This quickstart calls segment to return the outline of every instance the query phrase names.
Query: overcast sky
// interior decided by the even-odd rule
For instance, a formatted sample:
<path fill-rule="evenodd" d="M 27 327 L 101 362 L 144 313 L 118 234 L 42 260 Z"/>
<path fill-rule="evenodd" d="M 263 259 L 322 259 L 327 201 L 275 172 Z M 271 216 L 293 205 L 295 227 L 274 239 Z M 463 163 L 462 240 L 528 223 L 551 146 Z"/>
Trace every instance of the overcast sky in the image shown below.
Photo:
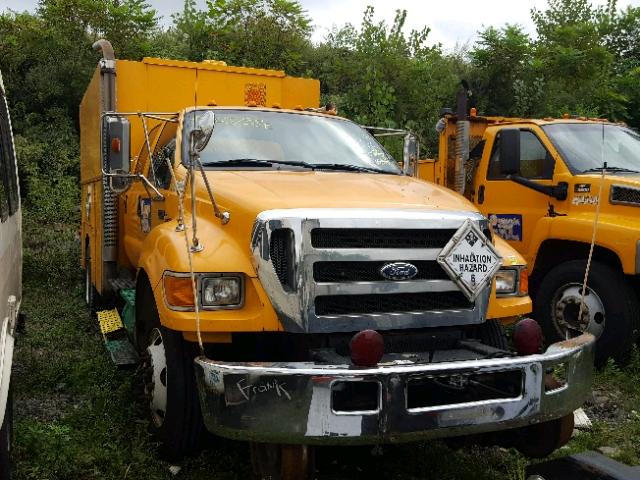
<path fill-rule="evenodd" d="M 457 45 L 472 43 L 476 36 L 477 31 L 487 26 L 500 26 L 506 23 L 516 23 L 525 27 L 529 32 L 533 33 L 533 27 L 530 17 L 530 8 L 535 7 L 540 9 L 545 7 L 547 0 L 459 0 L 455 2 L 428 0 L 304 0 L 300 1 L 315 25 L 314 40 L 319 42 L 334 25 L 339 26 L 348 22 L 358 26 L 367 5 L 375 6 L 376 18 L 392 22 L 396 9 L 404 9 L 408 10 L 407 29 L 420 28 L 426 25 L 432 29 L 430 38 L 432 43 L 442 43 L 446 49 L 453 49 Z M 182 0 L 146 0 L 162 15 L 164 24 L 169 24 L 171 20 L 170 15 L 181 8 Z M 9 8 L 15 10 L 33 10 L 38 0 L 0 0 L 0 11 Z M 640 6 L 640 0 L 618 0 L 620 8 L 629 5 Z M 607 0 L 591 0 L 595 4 L 604 4 Z M 198 4 L 204 8 L 205 0 L 198 0 Z"/>

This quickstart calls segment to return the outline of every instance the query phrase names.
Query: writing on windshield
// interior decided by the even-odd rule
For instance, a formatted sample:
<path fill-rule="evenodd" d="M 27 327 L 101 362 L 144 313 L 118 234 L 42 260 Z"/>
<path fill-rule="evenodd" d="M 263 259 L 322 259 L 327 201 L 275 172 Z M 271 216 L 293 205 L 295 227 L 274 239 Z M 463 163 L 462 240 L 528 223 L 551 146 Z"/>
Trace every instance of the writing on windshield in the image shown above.
<path fill-rule="evenodd" d="M 349 167 L 354 171 L 374 171 L 397 174 L 401 173 L 396 161 L 378 142 L 371 134 L 355 123 L 344 119 L 302 114 L 256 110 L 237 110 L 215 109 L 215 128 L 210 141 L 200 155 L 203 165 L 212 166 L 218 162 L 222 165 L 237 160 L 246 160 L 242 163 L 245 167 L 250 166 L 248 160 L 252 160 L 254 167 L 265 166 L 267 161 L 279 166 L 307 164 L 320 169 L 324 165 L 336 170 L 341 165 Z M 186 129 L 193 124 L 191 117 L 186 117 L 184 123 Z M 189 112 L 187 116 L 193 116 L 195 112 Z"/>

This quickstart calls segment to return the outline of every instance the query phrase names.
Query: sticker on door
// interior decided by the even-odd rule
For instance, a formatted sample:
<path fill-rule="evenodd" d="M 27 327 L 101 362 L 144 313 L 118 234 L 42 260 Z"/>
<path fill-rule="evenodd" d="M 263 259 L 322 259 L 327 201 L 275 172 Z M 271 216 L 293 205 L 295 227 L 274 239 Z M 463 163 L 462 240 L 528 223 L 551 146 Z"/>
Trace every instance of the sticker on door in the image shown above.
<path fill-rule="evenodd" d="M 489 222 L 494 232 L 503 239 L 509 241 L 522 241 L 522 215 L 518 214 L 488 214 Z"/>

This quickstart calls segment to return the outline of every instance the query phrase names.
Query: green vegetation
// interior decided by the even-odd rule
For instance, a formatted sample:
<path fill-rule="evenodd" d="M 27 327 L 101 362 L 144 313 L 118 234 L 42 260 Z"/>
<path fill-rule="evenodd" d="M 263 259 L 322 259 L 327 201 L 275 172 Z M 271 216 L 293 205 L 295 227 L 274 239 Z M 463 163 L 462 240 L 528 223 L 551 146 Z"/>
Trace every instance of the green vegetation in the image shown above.
<path fill-rule="evenodd" d="M 517 25 L 490 27 L 481 32 L 477 44 L 450 53 L 430 43 L 429 28 L 405 33 L 406 12 L 400 11 L 391 22 L 374 22 L 372 9 L 365 10 L 361 26 L 345 25 L 331 32 L 321 44 L 311 43 L 311 22 L 296 0 L 213 0 L 201 11 L 189 0 L 168 29 L 160 28 L 156 12 L 142 0 L 40 0 L 36 13 L 0 12 L 0 67 L 7 87 L 14 124 L 25 207 L 25 309 L 29 314 L 28 335 L 20 338 L 14 375 L 17 408 L 16 457 L 19 479 L 76 479 L 171 478 L 168 465 L 158 460 L 149 436 L 135 371 L 118 370 L 109 362 L 96 327 L 83 304 L 76 235 L 80 204 L 78 182 L 79 164 L 78 105 L 100 55 L 90 48 L 96 38 L 110 38 L 119 58 L 138 59 L 148 55 L 197 60 L 218 58 L 231 64 L 284 69 L 290 74 L 319 77 L 324 101 L 336 104 L 342 114 L 362 123 L 414 129 L 433 153 L 435 134 L 433 129 L 440 107 L 453 105 L 460 79 L 467 79 L 475 92 L 480 113 L 511 115 L 559 115 L 564 112 L 622 120 L 637 128 L 640 124 L 640 8 L 618 9 L 614 0 L 602 7 L 594 7 L 586 0 L 549 0 L 546 10 L 532 12 L 538 35 L 533 39 Z M 477 448 L 454 452 L 438 442 L 384 448 L 384 455 L 371 457 L 369 449 L 329 449 L 320 454 L 320 468 L 332 477 L 523 479 L 526 460 L 513 451 Z M 596 403 L 588 410 L 596 419 L 593 431 L 579 434 L 561 454 L 605 445 L 615 447 L 614 457 L 630 463 L 640 463 L 640 413 L 633 409 L 640 405 L 640 356 L 636 354 L 631 365 L 623 370 L 611 365 L 596 378 Z M 250 469 L 246 445 L 212 440 L 200 457 L 186 460 L 176 478 L 205 479 L 247 478 Z"/>
<path fill-rule="evenodd" d="M 19 480 L 31 480 L 173 478 L 168 464 L 157 459 L 156 449 L 147 432 L 147 422 L 136 370 L 118 370 L 110 361 L 96 326 L 84 303 L 82 279 L 78 271 L 79 244 L 75 237 L 75 225 L 43 225 L 29 212 L 25 218 L 25 310 L 29 315 L 27 335 L 20 337 L 13 376 L 17 413 L 15 453 Z M 480 447 L 451 451 L 441 441 L 383 447 L 383 456 L 371 456 L 371 448 L 321 450 L 318 459 L 322 479 L 378 478 L 401 479 L 523 479 L 527 460 L 513 450 Z M 580 433 L 557 456 L 604 446 L 616 447 L 613 457 L 631 464 L 640 464 L 640 413 L 636 410 L 640 404 L 640 355 L 636 351 L 631 364 L 623 370 L 611 364 L 599 375 L 595 384 L 595 404 L 586 408 L 594 423 L 592 431 Z M 246 479 L 249 475 L 248 447 L 241 443 L 210 439 L 201 455 L 180 463 L 181 471 L 175 478 L 198 480 Z"/>
<path fill-rule="evenodd" d="M 420 134 L 427 153 L 433 154 L 437 142 L 434 127 L 441 107 L 452 106 L 461 79 L 467 79 L 475 95 L 480 113 L 505 115 L 558 116 L 565 112 L 625 121 L 638 128 L 640 121 L 640 7 L 618 8 L 615 0 L 594 8 L 588 0 L 549 0 L 547 8 L 530 12 L 538 34 L 531 38 L 519 25 L 491 26 L 480 32 L 478 43 L 449 53 L 431 42 L 428 27 L 410 32 L 405 31 L 406 11 L 399 11 L 391 21 L 375 22 L 372 7 L 365 10 L 361 26 L 345 25 L 335 29 L 319 44 L 311 43 L 312 21 L 296 0 L 214 0 L 201 11 L 194 0 L 187 0 L 168 28 L 161 27 L 156 12 L 143 0 L 40 0 L 35 13 L 7 11 L 0 13 L 0 69 L 4 75 L 13 114 L 22 178 L 23 195 L 30 210 L 50 222 L 73 220 L 78 202 L 78 105 L 100 55 L 90 47 L 98 37 L 112 40 L 118 58 L 129 59 L 156 56 L 195 60 L 218 59 L 233 64 L 286 70 L 290 74 L 320 78 L 323 101 L 337 104 L 340 113 L 359 122 L 373 125 L 412 129 Z"/>

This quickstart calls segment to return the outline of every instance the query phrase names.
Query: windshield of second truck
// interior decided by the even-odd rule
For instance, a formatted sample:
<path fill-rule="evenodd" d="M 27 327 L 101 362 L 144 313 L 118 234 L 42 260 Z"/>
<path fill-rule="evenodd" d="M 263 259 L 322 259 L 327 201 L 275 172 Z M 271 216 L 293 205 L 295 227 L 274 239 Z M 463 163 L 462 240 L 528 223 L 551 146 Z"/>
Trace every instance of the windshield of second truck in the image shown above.
<path fill-rule="evenodd" d="M 563 159 L 567 162 L 574 173 L 583 173 L 601 169 L 603 165 L 603 159 L 607 164 L 607 168 L 623 171 L 640 172 L 640 135 L 629 129 L 618 125 L 587 123 L 566 123 L 547 125 L 542 127 L 558 150 Z"/>
<path fill-rule="evenodd" d="M 338 118 L 281 112 L 215 109 L 215 127 L 211 138 L 205 149 L 199 155 L 205 168 L 241 167 L 246 168 L 303 168 L 343 170 L 400 174 L 400 170 L 396 161 L 378 142 L 371 134 L 353 122 Z M 193 111 L 184 120 L 185 130 L 193 125 Z M 186 148 L 182 155 L 188 154 Z"/>

